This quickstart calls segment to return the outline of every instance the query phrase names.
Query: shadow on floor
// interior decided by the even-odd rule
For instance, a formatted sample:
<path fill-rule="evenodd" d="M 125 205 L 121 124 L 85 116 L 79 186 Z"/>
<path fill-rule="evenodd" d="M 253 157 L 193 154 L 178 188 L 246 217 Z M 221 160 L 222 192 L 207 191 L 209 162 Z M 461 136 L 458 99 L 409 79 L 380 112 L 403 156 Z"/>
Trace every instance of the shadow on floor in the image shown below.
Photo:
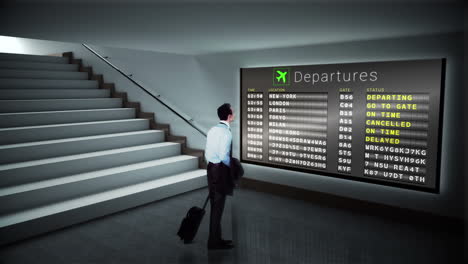
<path fill-rule="evenodd" d="M 243 263 L 312 263 L 316 264 L 327 263 L 345 264 L 352 263 L 366 264 L 443 263 L 460 263 L 463 250 L 463 230 L 457 232 L 440 230 L 434 231 L 422 224 L 397 223 L 387 219 L 323 206 L 315 204 L 242 189 L 236 191 L 235 196 L 228 198 L 223 219 L 223 233 L 225 238 L 234 240 L 236 249 L 228 251 L 208 251 L 206 247 L 209 219 L 209 206 L 194 243 L 185 245 L 175 236 L 181 220 L 189 208 L 203 203 L 207 190 L 201 189 L 174 197 L 101 218 L 7 246 L 0 250 L 0 264 L 21 263 L 159 263 L 163 264 L 178 263 Z"/>

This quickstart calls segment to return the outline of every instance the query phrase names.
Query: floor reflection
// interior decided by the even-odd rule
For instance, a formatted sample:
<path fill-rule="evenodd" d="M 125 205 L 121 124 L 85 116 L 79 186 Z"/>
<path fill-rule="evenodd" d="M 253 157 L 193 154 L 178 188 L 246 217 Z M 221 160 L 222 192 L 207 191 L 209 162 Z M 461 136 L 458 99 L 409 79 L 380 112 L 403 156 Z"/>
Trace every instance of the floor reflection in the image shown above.
<path fill-rule="evenodd" d="M 182 264 L 197 263 L 204 264 L 243 263 L 288 263 L 378 264 L 431 263 L 460 263 L 463 243 L 463 232 L 450 229 L 433 230 L 423 223 L 415 224 L 396 222 L 380 217 L 327 207 L 315 204 L 247 190 L 237 190 L 235 196 L 228 198 L 223 219 L 223 232 L 225 239 L 234 239 L 235 249 L 208 251 L 207 246 L 209 215 L 209 207 L 193 244 L 183 244 L 176 235 L 180 222 L 188 209 L 203 202 L 207 189 L 202 189 L 98 219 L 8 246 L 0 249 L 0 263 L 141 263 Z"/>

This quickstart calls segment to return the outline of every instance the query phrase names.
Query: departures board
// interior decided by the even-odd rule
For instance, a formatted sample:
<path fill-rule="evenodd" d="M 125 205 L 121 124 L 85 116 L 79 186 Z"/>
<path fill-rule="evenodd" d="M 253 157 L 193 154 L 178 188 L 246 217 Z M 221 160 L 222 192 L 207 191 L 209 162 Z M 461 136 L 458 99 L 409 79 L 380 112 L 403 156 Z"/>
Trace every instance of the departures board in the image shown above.
<path fill-rule="evenodd" d="M 439 182 L 445 59 L 355 63 L 316 65 L 282 66 L 241 69 L 241 161 L 248 163 L 342 178 L 432 192 L 439 192 Z"/>

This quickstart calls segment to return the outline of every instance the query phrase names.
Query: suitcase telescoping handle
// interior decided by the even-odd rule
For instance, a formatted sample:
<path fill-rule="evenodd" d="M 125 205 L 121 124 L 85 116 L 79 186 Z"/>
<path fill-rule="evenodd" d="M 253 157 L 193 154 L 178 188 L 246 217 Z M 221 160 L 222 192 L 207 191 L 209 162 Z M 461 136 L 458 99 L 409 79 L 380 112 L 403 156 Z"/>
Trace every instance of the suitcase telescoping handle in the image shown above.
<path fill-rule="evenodd" d="M 203 206 L 203 210 L 205 210 L 206 207 L 210 197 L 209 193 L 205 201 Z"/>

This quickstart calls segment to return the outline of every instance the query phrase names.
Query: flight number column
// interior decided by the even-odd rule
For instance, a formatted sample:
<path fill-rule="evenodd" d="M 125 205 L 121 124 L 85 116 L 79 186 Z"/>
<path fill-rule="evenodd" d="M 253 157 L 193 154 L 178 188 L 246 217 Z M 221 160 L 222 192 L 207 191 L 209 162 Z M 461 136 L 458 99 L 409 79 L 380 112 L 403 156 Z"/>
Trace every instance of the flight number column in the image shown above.
<path fill-rule="evenodd" d="M 247 152 L 246 154 L 248 159 L 263 160 L 263 97 L 263 93 L 247 93 Z"/>

